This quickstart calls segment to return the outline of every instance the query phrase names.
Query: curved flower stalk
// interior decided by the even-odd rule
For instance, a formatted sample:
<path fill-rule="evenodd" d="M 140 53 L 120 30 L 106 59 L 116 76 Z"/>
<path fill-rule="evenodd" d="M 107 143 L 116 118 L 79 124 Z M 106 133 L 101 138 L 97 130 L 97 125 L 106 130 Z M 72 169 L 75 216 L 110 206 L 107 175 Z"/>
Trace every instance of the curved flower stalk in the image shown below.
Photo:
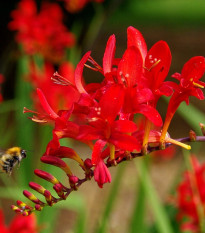
<path fill-rule="evenodd" d="M 55 73 L 53 79 L 55 83 L 75 88 L 79 95 L 78 99 L 74 101 L 69 109 L 55 111 L 50 105 L 41 89 L 37 89 L 37 94 L 44 113 L 40 113 L 26 109 L 24 112 L 29 112 L 34 114 L 31 118 L 35 122 L 44 123 L 50 121 L 54 124 L 52 140 L 48 143 L 46 151 L 41 158 L 42 162 L 55 166 L 63 170 L 68 179 L 69 186 L 63 184 L 54 176 L 46 172 L 36 169 L 35 174 L 41 178 L 46 180 L 52 184 L 57 196 L 55 197 L 41 185 L 31 182 L 30 187 L 44 196 L 45 201 L 40 200 L 33 194 L 28 191 L 24 191 L 24 195 L 30 200 L 35 203 L 35 207 L 31 207 L 25 203 L 17 201 L 17 206 L 11 206 L 15 211 L 29 214 L 35 210 L 40 210 L 46 206 L 51 206 L 56 203 L 67 198 L 72 191 L 77 189 L 80 185 L 94 176 L 98 186 L 102 188 L 105 183 L 111 182 L 111 176 L 108 168 L 116 165 L 122 162 L 160 149 L 162 142 L 165 148 L 173 144 L 188 149 L 192 148 L 183 142 L 198 141 L 205 141 L 205 136 L 197 136 L 192 132 L 189 137 L 175 140 L 167 133 L 167 128 L 163 128 L 162 134 L 163 121 L 156 107 L 159 97 L 163 95 L 171 96 L 171 104 L 176 95 L 182 96 L 179 100 L 187 99 L 191 94 L 202 99 L 203 93 L 198 89 L 194 89 L 193 85 L 198 84 L 201 88 L 204 84 L 198 81 L 204 72 L 204 57 L 192 58 L 190 63 L 183 68 L 182 75 L 176 75 L 181 81 L 179 85 L 173 83 L 164 81 L 168 73 L 171 61 L 171 54 L 168 45 L 162 41 L 158 42 L 147 52 L 146 44 L 140 32 L 132 27 L 128 27 L 128 41 L 127 48 L 121 58 L 115 58 L 116 40 L 113 34 L 108 40 L 103 59 L 103 65 L 102 67 L 93 60 L 90 51 L 86 53 L 76 67 L 74 80 L 71 82 L 65 78 Z M 71 148 L 61 146 L 60 142 L 62 138 L 71 138 L 79 141 L 87 145 L 92 151 L 91 155 L 84 160 Z M 83 80 L 83 74 L 84 66 L 101 73 L 105 79 L 100 83 L 92 83 L 87 85 Z M 65 159 L 71 159 L 76 161 L 84 172 L 84 177 L 81 178 L 74 174 Z M 144 126 L 140 125 L 138 120 L 136 120 L 139 116 L 149 123 Z M 202 133 L 204 128 L 201 123 Z"/>

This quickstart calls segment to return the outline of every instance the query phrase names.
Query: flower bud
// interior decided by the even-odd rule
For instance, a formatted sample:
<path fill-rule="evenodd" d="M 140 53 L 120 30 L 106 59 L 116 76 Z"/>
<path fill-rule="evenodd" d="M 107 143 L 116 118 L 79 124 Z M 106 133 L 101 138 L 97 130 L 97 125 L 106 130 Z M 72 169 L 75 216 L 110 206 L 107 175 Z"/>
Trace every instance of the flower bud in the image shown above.
<path fill-rule="evenodd" d="M 53 204 L 53 198 L 50 192 L 51 191 L 45 190 L 44 193 L 45 198 L 47 202 L 49 205 L 50 206 L 54 205 Z"/>
<path fill-rule="evenodd" d="M 38 192 L 42 194 L 44 194 L 45 188 L 38 184 L 34 182 L 30 182 L 29 185 L 31 188 Z"/>
<path fill-rule="evenodd" d="M 60 197 L 65 200 L 66 199 L 65 195 L 63 191 L 63 187 L 62 184 L 55 184 L 53 187 L 54 191 L 55 190 L 59 197 Z"/>
<path fill-rule="evenodd" d="M 73 175 L 71 176 L 69 176 L 69 181 L 71 188 L 74 188 L 72 189 L 77 190 L 76 184 L 77 184 L 79 180 L 78 177 L 77 177 Z"/>
<path fill-rule="evenodd" d="M 42 156 L 41 159 L 42 162 L 56 166 L 60 168 L 68 175 L 72 175 L 72 173 L 68 165 L 61 159 L 57 157 L 53 156 Z"/>
<path fill-rule="evenodd" d="M 36 203 L 35 208 L 37 211 L 41 211 L 43 208 L 41 205 L 37 204 Z"/>
<path fill-rule="evenodd" d="M 60 183 L 57 179 L 58 178 L 56 178 L 52 175 L 51 174 L 41 170 L 37 169 L 35 169 L 34 172 L 37 176 L 48 181 L 49 182 L 55 185 L 55 184 Z"/>
<path fill-rule="evenodd" d="M 91 159 L 87 158 L 84 162 L 85 167 L 89 169 L 91 169 L 93 166 Z"/>
<path fill-rule="evenodd" d="M 23 191 L 24 197 L 25 195 L 28 199 L 37 204 L 45 204 L 41 201 L 34 195 L 28 191 L 26 190 Z"/>

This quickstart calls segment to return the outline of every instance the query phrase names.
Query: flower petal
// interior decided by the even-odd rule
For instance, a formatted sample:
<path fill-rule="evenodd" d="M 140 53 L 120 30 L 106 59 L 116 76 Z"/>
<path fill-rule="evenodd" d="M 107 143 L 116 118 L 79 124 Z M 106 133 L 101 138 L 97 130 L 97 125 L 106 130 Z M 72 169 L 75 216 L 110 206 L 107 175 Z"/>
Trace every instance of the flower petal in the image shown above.
<path fill-rule="evenodd" d="M 143 62 L 141 53 L 138 48 L 137 48 L 133 46 L 132 47 L 128 47 L 128 48 L 125 52 L 119 64 L 118 69 L 118 79 L 119 83 L 124 83 L 125 85 L 126 86 L 131 87 L 137 85 L 140 78 L 141 78 L 143 69 Z"/>
<path fill-rule="evenodd" d="M 106 47 L 103 59 L 103 71 L 105 76 L 106 74 L 111 72 L 112 70 L 113 61 L 115 53 L 116 45 L 115 47 L 116 42 L 115 35 L 113 35 L 109 37 Z"/>
<path fill-rule="evenodd" d="M 161 116 L 160 115 L 156 109 L 149 105 L 143 104 L 140 105 L 139 104 L 135 110 L 136 113 L 140 113 L 147 117 L 151 122 L 157 126 L 161 127 L 163 123 L 162 120 Z"/>
<path fill-rule="evenodd" d="M 107 167 L 103 161 L 101 158 L 95 168 L 94 173 L 94 178 L 96 182 L 97 182 L 99 187 L 102 188 L 104 184 L 108 182 L 110 183 L 111 181 L 111 175 Z"/>
<path fill-rule="evenodd" d="M 168 44 L 164 41 L 160 41 L 156 43 L 155 43 L 148 52 L 148 53 L 145 60 L 145 68 L 146 66 L 145 72 L 145 76 L 149 78 L 149 86 L 153 88 L 157 89 L 162 82 L 163 82 L 167 75 L 168 74 L 171 63 L 171 53 Z"/>
<path fill-rule="evenodd" d="M 140 31 L 139 31 L 135 28 L 131 26 L 130 25 L 127 29 L 127 48 L 133 46 L 134 46 L 139 49 L 139 50 L 141 53 L 143 61 L 144 61 L 147 53 L 147 46 L 145 41 Z"/>
<path fill-rule="evenodd" d="M 132 136 L 124 134 L 118 133 L 113 133 L 110 139 L 109 138 L 109 142 L 116 146 L 116 147 L 126 151 L 131 151 L 131 152 L 135 150 L 139 151 L 141 150 L 141 146 L 136 138 Z"/>
<path fill-rule="evenodd" d="M 131 121 L 127 120 L 118 120 L 114 122 L 112 126 L 113 129 L 120 132 L 125 133 L 131 133 L 137 130 L 137 127 L 135 123 Z"/>
<path fill-rule="evenodd" d="M 38 96 L 41 104 L 44 109 L 47 113 L 52 119 L 55 119 L 59 117 L 53 110 L 48 103 L 45 96 L 41 90 L 41 89 L 38 88 L 37 91 Z"/>
<path fill-rule="evenodd" d="M 101 116 L 102 118 L 107 120 L 111 123 L 114 121 L 119 112 L 122 107 L 124 98 L 124 94 L 123 89 L 120 85 L 112 85 L 107 89 L 105 93 L 101 98 L 99 104 L 99 106 L 101 110 Z"/>
<path fill-rule="evenodd" d="M 197 56 L 193 57 L 184 64 L 186 65 L 184 65 L 181 73 L 182 77 L 188 80 L 193 79 L 196 81 L 202 77 L 205 71 L 205 58 L 201 56 Z"/>
<path fill-rule="evenodd" d="M 78 64 L 75 70 L 75 83 L 76 87 L 80 93 L 87 93 L 83 86 L 82 82 L 82 78 L 83 70 L 85 64 L 89 57 L 91 53 L 91 51 L 88 51 L 83 57 L 79 63 Z"/>
<path fill-rule="evenodd" d="M 101 154 L 103 149 L 106 144 L 106 142 L 102 140 L 99 139 L 99 141 L 98 139 L 94 146 L 92 154 L 92 164 L 95 165 L 99 163 L 101 159 Z"/>

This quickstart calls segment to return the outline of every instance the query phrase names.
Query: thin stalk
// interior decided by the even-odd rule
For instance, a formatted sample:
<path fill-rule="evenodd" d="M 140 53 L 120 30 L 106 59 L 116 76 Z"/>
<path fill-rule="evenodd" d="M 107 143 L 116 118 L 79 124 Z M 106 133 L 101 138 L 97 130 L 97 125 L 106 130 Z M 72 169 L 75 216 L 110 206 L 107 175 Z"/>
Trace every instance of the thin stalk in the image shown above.
<path fill-rule="evenodd" d="M 170 222 L 166 213 L 161 203 L 160 202 L 159 198 L 152 183 L 147 169 L 146 162 L 144 158 L 140 159 L 138 159 L 135 163 L 139 174 L 139 178 L 143 186 L 144 191 L 148 201 L 149 201 L 151 208 L 155 217 L 156 224 L 159 233 L 173 233 L 173 230 L 171 226 Z"/>

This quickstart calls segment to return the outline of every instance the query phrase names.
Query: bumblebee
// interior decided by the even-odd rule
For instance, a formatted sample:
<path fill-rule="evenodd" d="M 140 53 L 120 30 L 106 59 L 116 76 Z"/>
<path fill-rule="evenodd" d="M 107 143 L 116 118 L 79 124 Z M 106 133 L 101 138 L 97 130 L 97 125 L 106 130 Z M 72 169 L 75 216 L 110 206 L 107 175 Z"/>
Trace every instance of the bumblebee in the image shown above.
<path fill-rule="evenodd" d="M 21 160 L 26 157 L 26 151 L 22 149 L 19 147 L 13 147 L 11 148 L 10 148 L 5 151 L 4 150 L 0 150 L 0 168 L 2 171 L 3 172 L 10 174 L 9 175 L 11 174 L 14 167 L 18 164 L 20 165 Z"/>

